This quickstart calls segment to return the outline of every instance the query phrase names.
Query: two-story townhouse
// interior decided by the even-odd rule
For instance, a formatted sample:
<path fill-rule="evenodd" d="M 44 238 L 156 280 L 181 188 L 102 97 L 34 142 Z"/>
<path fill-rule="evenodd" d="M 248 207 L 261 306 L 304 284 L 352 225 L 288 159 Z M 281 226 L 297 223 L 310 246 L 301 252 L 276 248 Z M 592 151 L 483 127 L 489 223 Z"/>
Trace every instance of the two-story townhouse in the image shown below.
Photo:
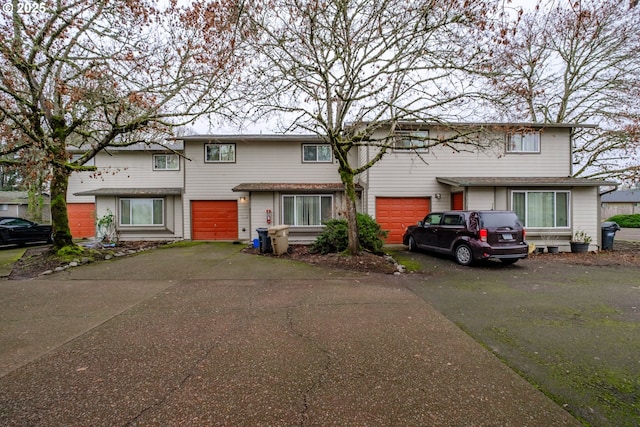
<path fill-rule="evenodd" d="M 179 138 L 183 152 L 177 158 L 159 146 L 139 146 L 102 153 L 96 157 L 97 179 L 86 173 L 77 174 L 70 184 L 70 213 L 75 203 L 95 203 L 96 217 L 114 212 L 122 239 L 252 240 L 257 237 L 256 229 L 281 224 L 291 225 L 290 241 L 309 242 L 320 232 L 323 220 L 344 215 L 344 193 L 330 147 L 321 138 L 311 135 L 192 135 Z M 415 135 L 447 138 L 453 131 L 442 126 L 405 123 L 394 137 L 399 149 L 391 149 L 376 165 L 357 177 L 358 209 L 373 216 L 389 232 L 388 243 L 399 243 L 405 227 L 420 220 L 428 211 L 454 209 L 513 209 L 527 226 L 529 240 L 542 245 L 553 239 L 565 250 L 569 249 L 568 241 L 576 230 L 583 230 L 593 237 L 592 250 L 599 246 L 599 186 L 615 186 L 616 183 L 571 177 L 573 125 L 489 124 L 457 124 L 457 129 L 483 126 L 483 137 L 492 141 L 483 150 L 470 147 L 460 151 L 444 146 L 421 148 Z M 353 154 L 352 164 L 364 163 L 375 154 L 375 147 L 364 147 Z M 388 132 L 382 131 L 371 139 L 387 136 Z"/>
<path fill-rule="evenodd" d="M 578 125 L 547 125 L 523 123 L 457 123 L 455 131 L 444 126 L 404 123 L 396 138 L 399 149 L 392 150 L 377 164 L 360 177 L 360 183 L 365 189 L 363 210 L 375 217 L 384 229 L 390 230 L 387 243 L 400 243 L 405 228 L 424 217 L 425 212 L 453 209 L 490 210 L 514 210 L 525 224 L 529 241 L 541 245 L 553 243 L 560 246 L 562 250 L 569 250 L 569 241 L 576 230 L 583 230 L 593 238 L 591 249 L 598 249 L 600 234 L 599 187 L 618 185 L 612 182 L 572 177 L 572 136 Z M 420 149 L 421 138 L 447 139 L 458 133 L 473 133 L 475 129 L 481 129 L 476 137 L 485 139 L 482 149 L 470 147 L 455 149 L 445 145 Z M 366 147 L 361 154 L 363 162 L 375 153 Z M 382 129 L 373 139 L 385 137 L 387 133 Z M 417 146 L 416 150 L 402 149 L 408 145 Z"/>
<path fill-rule="evenodd" d="M 74 238 L 96 237 L 96 221 L 109 214 L 114 214 L 120 238 L 124 240 L 175 240 L 183 238 L 184 230 L 182 193 L 184 189 L 184 168 L 183 147 L 181 143 L 173 143 L 169 148 L 156 144 L 137 144 L 125 147 L 113 147 L 97 154 L 87 166 L 95 166 L 96 172 L 77 172 L 71 175 L 69 182 L 67 202 L 71 232 Z"/>
<path fill-rule="evenodd" d="M 341 216 L 344 211 L 344 192 L 330 146 L 317 136 L 310 135 L 194 135 L 180 138 L 184 145 L 184 153 L 186 158 L 184 199 L 185 239 L 200 240 L 251 240 L 257 237 L 257 229 L 280 224 L 291 224 L 290 240 L 300 242 L 312 241 L 320 231 L 324 220 Z"/>

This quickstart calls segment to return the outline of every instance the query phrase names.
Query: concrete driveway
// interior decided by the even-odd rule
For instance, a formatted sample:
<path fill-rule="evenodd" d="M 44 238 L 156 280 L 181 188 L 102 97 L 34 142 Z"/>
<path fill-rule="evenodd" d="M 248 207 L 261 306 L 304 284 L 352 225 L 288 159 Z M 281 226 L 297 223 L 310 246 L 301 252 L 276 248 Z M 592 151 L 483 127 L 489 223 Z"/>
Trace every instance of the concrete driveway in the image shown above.
<path fill-rule="evenodd" d="M 242 253 L 238 244 L 206 244 L 151 251 L 124 259 L 85 266 L 30 281 L 0 281 L 0 424 L 7 426 L 227 425 L 232 426 L 470 426 L 525 426 L 580 425 L 570 415 L 529 384 L 407 288 L 411 277 L 364 275 Z"/>

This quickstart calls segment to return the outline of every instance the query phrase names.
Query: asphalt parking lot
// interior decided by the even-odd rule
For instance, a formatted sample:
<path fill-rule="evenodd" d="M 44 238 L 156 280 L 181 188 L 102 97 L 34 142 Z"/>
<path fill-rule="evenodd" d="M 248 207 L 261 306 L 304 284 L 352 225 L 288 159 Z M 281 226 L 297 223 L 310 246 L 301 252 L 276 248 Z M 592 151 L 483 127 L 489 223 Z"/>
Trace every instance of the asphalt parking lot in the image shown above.
<path fill-rule="evenodd" d="M 640 424 L 639 276 L 637 267 L 568 264 L 537 257 L 506 267 L 497 263 L 471 268 L 458 267 L 452 260 L 397 249 L 398 256 L 422 264 L 423 272 L 398 276 L 360 274 L 239 253 L 239 246 L 209 244 L 159 250 L 26 281 L 0 281 L 0 425 L 519 425 L 597 425 L 635 426 Z"/>
<path fill-rule="evenodd" d="M 407 286 L 416 277 L 354 273 L 243 253 L 236 244 L 200 244 L 158 249 L 118 260 L 79 267 L 32 280 L 0 282 L 0 424 L 7 426 L 217 425 L 240 426 L 461 426 L 521 426 L 580 425 L 568 412 L 540 392 L 429 305 Z"/>
<path fill-rule="evenodd" d="M 406 285 L 432 306 L 565 408 L 586 425 L 597 426 L 640 426 L 640 311 L 640 265 L 591 265 L 552 256 L 535 256 L 506 267 L 497 262 L 471 268 L 459 267 L 449 259 L 400 251 L 397 256 L 422 265 L 423 272 Z M 634 233 L 623 233 L 624 237 L 636 239 Z M 584 254 L 586 258 L 598 255 Z"/>

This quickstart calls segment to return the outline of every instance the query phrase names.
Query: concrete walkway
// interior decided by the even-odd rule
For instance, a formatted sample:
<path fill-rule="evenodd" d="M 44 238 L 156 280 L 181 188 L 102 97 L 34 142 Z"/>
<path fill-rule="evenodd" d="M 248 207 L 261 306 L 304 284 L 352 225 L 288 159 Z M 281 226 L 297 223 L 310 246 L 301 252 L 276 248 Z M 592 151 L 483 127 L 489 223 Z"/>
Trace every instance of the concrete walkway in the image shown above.
<path fill-rule="evenodd" d="M 204 244 L 190 247 L 159 249 L 124 259 L 86 266 L 30 281 L 0 281 L 0 426 L 113 426 L 136 425 L 191 426 L 537 426 L 580 425 L 575 419 L 521 378 L 407 288 L 412 276 L 364 275 L 242 253 L 238 244 Z"/>

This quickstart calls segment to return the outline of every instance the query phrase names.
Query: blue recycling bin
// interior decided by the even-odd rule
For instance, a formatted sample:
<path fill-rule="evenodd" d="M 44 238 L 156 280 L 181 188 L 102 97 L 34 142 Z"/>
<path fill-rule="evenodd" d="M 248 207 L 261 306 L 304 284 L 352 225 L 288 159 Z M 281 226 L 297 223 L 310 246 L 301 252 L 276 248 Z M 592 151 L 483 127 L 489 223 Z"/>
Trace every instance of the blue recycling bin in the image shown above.
<path fill-rule="evenodd" d="M 260 250 L 261 253 L 272 253 L 273 251 L 271 243 L 271 239 L 268 233 L 268 228 L 257 228 L 256 230 L 259 236 Z"/>

